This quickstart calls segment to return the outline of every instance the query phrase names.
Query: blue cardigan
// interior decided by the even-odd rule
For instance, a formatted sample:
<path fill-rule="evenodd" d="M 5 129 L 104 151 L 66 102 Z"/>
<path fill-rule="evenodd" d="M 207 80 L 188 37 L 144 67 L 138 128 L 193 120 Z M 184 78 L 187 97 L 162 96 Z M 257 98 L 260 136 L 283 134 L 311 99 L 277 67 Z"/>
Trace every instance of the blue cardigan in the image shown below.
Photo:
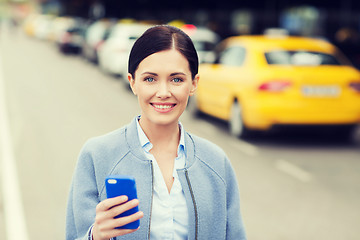
<path fill-rule="evenodd" d="M 132 175 L 136 180 L 139 203 L 139 209 L 144 212 L 144 216 L 140 221 L 140 229 L 133 233 L 118 237 L 115 239 L 140 240 L 150 239 L 150 225 L 153 183 L 153 163 L 145 157 L 139 141 L 135 118 L 129 125 L 102 136 L 88 140 L 81 150 L 73 178 L 68 201 L 66 225 L 66 240 L 83 239 L 89 239 L 89 231 L 94 222 L 96 205 L 106 198 L 105 179 L 109 174 Z M 188 240 L 206 240 L 210 239 L 223 240 L 246 240 L 245 233 L 240 211 L 240 204 L 238 187 L 234 171 L 226 155 L 218 146 L 204 139 L 185 133 L 185 140 L 187 157 L 184 169 L 177 170 L 186 199 L 189 217 L 189 225 Z"/>

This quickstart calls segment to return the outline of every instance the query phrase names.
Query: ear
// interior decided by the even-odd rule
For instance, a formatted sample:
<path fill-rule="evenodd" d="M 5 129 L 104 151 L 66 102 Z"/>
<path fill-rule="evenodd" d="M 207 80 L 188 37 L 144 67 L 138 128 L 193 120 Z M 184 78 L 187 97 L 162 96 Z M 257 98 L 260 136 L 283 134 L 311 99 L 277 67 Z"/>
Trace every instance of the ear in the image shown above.
<path fill-rule="evenodd" d="M 134 89 L 135 80 L 129 72 L 127 77 L 130 84 L 131 89 L 134 94 L 135 95 L 136 95 L 135 88 Z"/>
<path fill-rule="evenodd" d="M 190 92 L 190 96 L 194 95 L 194 94 L 196 91 L 198 84 L 199 79 L 199 75 L 197 73 L 196 75 L 192 81 L 192 86 Z"/>

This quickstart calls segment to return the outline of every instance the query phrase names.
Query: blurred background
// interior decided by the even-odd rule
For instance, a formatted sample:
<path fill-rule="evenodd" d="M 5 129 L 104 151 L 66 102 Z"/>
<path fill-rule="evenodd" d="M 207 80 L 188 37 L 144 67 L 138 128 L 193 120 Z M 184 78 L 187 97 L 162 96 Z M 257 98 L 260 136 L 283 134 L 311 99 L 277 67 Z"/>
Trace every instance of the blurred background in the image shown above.
<path fill-rule="evenodd" d="M 360 206 L 358 202 L 360 198 L 360 2 L 352 0 L 334 1 L 292 1 L 274 0 L 252 1 L 171 1 L 127 0 L 0 0 L 0 152 L 0 239 L 64 239 L 67 195 L 79 152 L 85 141 L 91 137 L 101 135 L 125 125 L 140 113 L 136 98 L 130 91 L 126 80 L 128 55 L 133 43 L 147 28 L 156 24 L 170 24 L 183 29 L 192 39 L 199 54 L 201 76 L 198 92 L 189 102 L 188 108 L 181 118 L 186 130 L 214 142 L 224 149 L 233 164 L 239 183 L 243 218 L 249 240 L 269 240 L 332 239 L 357 240 L 360 236 Z"/>
<path fill-rule="evenodd" d="M 60 16 L 75 18 L 87 25 L 96 20 L 103 18 L 116 20 L 126 18 L 144 21 L 150 21 L 160 23 L 167 23 L 178 20 L 198 26 L 204 26 L 218 33 L 221 38 L 241 34 L 262 34 L 266 28 L 284 28 L 294 35 L 313 36 L 325 38 L 337 45 L 353 60 L 355 65 L 359 67 L 359 12 L 360 4 L 353 0 L 325 2 L 317 1 L 284 1 L 278 0 L 250 1 L 235 1 L 225 0 L 220 2 L 215 0 L 207 1 L 191 1 L 179 2 L 138 0 L 132 1 L 90 0 L 92 1 L 80 0 L 73 1 L 67 0 L 1 0 L 1 14 L 3 19 L 10 17 L 14 24 L 21 24 L 38 14 L 47 15 L 48 20 Z M 45 23 L 38 23 L 45 32 Z"/>

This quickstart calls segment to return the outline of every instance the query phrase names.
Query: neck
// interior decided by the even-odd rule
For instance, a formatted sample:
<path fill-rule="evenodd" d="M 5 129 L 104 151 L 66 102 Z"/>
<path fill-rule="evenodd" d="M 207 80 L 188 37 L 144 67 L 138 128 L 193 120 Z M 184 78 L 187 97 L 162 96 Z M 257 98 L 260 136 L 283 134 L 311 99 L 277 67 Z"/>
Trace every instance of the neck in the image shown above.
<path fill-rule="evenodd" d="M 154 145 L 174 143 L 174 140 L 178 145 L 180 138 L 180 131 L 179 127 L 178 122 L 173 123 L 165 125 L 155 124 L 152 123 L 148 121 L 144 121 L 142 117 L 139 122 L 141 127 L 151 143 Z"/>

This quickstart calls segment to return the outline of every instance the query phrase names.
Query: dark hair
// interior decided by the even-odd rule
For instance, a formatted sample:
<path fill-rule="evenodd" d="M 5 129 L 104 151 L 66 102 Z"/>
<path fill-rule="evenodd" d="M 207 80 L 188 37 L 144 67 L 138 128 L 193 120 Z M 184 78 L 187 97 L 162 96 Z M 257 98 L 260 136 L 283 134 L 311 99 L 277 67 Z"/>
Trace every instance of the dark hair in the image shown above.
<path fill-rule="evenodd" d="M 161 51 L 168 50 L 174 48 L 180 52 L 188 61 L 190 70 L 192 75 L 193 80 L 198 72 L 198 68 L 199 64 L 198 56 L 193 43 L 188 35 L 178 28 L 172 26 L 166 25 L 159 25 L 150 28 L 143 33 L 142 36 L 137 39 L 132 48 L 129 57 L 128 68 L 128 72 L 135 78 L 135 73 L 141 61 L 150 55 Z"/>

